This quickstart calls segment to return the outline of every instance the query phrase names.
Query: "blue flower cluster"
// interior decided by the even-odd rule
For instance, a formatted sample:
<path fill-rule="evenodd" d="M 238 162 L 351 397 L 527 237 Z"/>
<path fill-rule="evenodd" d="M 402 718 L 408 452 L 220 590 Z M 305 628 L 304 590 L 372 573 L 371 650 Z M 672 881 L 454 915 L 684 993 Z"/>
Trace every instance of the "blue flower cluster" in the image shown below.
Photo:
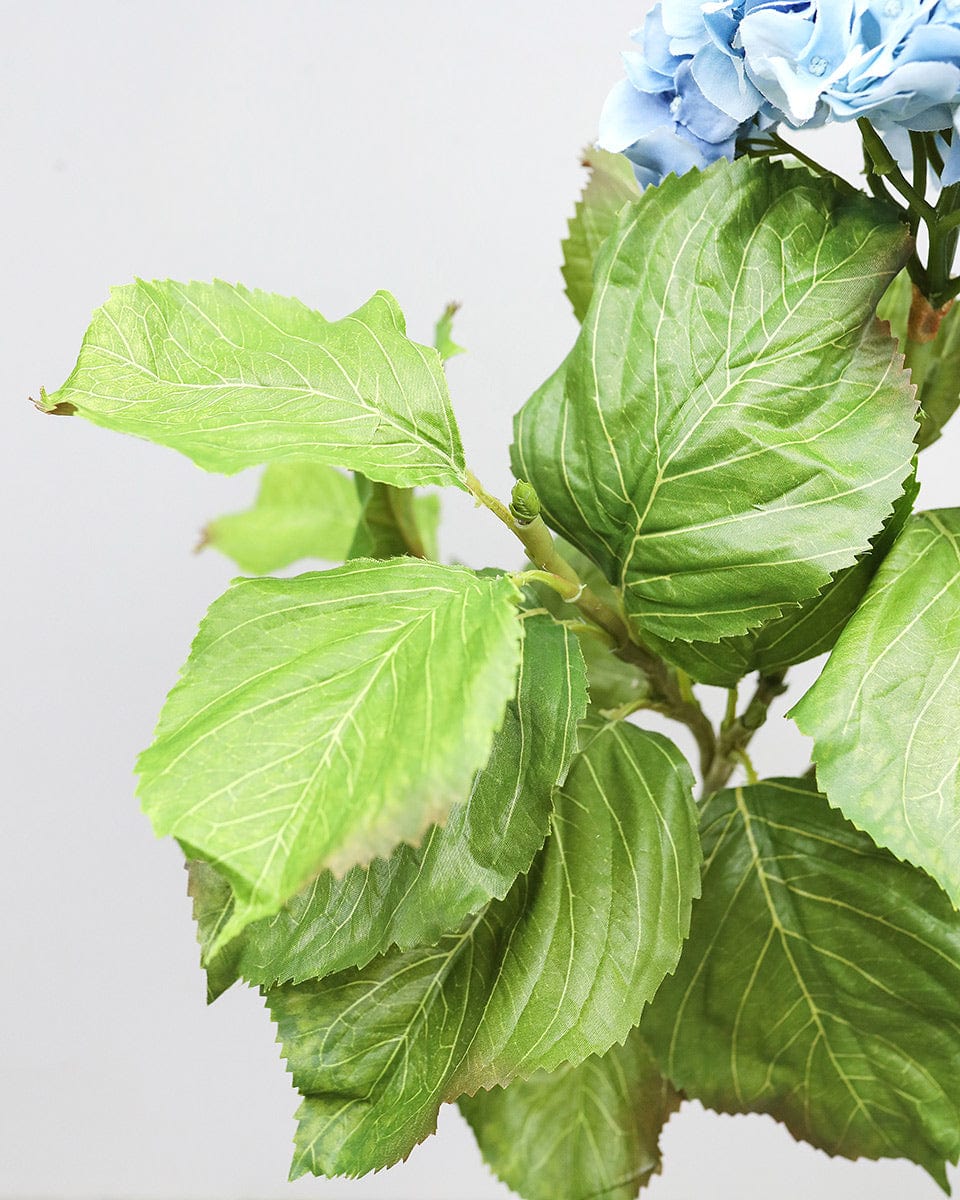
<path fill-rule="evenodd" d="M 641 186 L 657 183 L 669 172 L 681 173 L 736 154 L 737 141 L 749 131 L 783 122 L 797 128 L 867 117 L 877 130 L 895 135 L 903 130 L 956 131 L 949 145 L 943 183 L 960 182 L 960 0 L 661 0 L 631 38 L 641 49 L 625 54 L 626 76 L 610 93 L 601 115 L 599 145 L 628 155 Z"/>

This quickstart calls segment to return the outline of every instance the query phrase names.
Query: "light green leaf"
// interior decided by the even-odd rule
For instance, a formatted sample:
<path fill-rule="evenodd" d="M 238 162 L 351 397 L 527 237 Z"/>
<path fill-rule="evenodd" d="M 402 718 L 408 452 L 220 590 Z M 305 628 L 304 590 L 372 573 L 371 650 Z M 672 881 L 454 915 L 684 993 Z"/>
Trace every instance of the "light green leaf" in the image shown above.
<path fill-rule="evenodd" d="M 600 247 L 616 226 L 618 215 L 625 203 L 638 200 L 640 193 L 630 162 L 622 155 L 591 147 L 584 152 L 582 164 L 591 174 L 568 225 L 568 235 L 562 244 L 563 256 L 562 274 L 565 281 L 565 290 L 578 320 L 583 321 L 592 296 L 594 267 Z"/>
<path fill-rule="evenodd" d="M 955 1065 L 960 1024 L 960 919 L 932 881 L 878 848 L 829 807 L 810 784 L 795 780 L 772 780 L 756 786 L 719 793 L 704 805 L 701 828 L 705 858 L 702 899 L 695 907 L 691 933 L 676 975 L 665 983 L 641 1025 L 670 1080 L 687 1095 L 723 1112 L 767 1112 L 785 1123 L 794 1136 L 846 1158 L 905 1157 L 923 1166 L 945 1187 L 944 1159 L 955 1162 L 960 1151 L 960 1078 Z"/>
<path fill-rule="evenodd" d="M 255 504 L 249 510 L 223 516 L 209 523 L 204 532 L 201 546 L 210 545 L 234 560 L 242 570 L 255 574 L 267 574 L 304 558 L 316 558 L 331 562 L 342 562 L 347 557 L 360 515 L 360 506 L 353 479 L 325 464 L 291 461 L 272 463 L 265 469 Z"/>
<path fill-rule="evenodd" d="M 909 235 L 888 209 L 866 197 L 849 195 L 802 171 L 743 159 L 666 180 L 620 214 L 618 229 L 601 251 L 596 290 L 579 337 L 566 362 L 518 414 L 513 455 L 514 473 L 535 485 L 549 523 L 593 560 L 624 595 L 625 608 L 640 630 L 669 640 L 708 641 L 741 634 L 815 594 L 866 549 L 901 494 L 914 451 L 915 400 L 893 343 L 873 320 L 876 301 L 910 249 Z"/>
<path fill-rule="evenodd" d="M 277 460 L 302 459 L 358 470 L 373 479 L 399 486 L 429 484 L 466 486 L 464 456 L 439 355 L 406 338 L 404 318 L 393 296 L 380 291 L 352 315 L 331 323 L 298 301 L 229 284 L 139 281 L 113 290 L 109 302 L 94 314 L 75 368 L 64 386 L 42 400 L 45 409 L 67 404 L 92 422 L 176 448 L 206 469 L 226 473 Z"/>
<path fill-rule="evenodd" d="M 271 989 L 266 995 L 296 1087 L 304 1094 L 292 1173 L 359 1174 L 397 1162 L 434 1129 L 441 1102 L 601 1053 L 625 1038 L 666 973 L 675 968 L 699 881 L 700 858 L 690 770 L 675 747 L 664 738 L 622 723 L 593 729 L 557 796 L 551 836 L 527 875 L 520 876 L 509 893 L 432 947 L 391 952 L 362 968 L 317 981 Z"/>
<path fill-rule="evenodd" d="M 414 841 L 468 796 L 474 775 L 487 758 L 515 686 L 522 628 L 516 617 L 517 588 L 508 577 L 481 578 L 467 569 L 403 560 L 381 563 L 361 560 L 330 572 L 237 581 L 212 607 L 202 623 L 181 678 L 166 700 L 153 745 L 139 757 L 140 797 L 157 833 L 176 836 L 189 856 L 210 860 L 231 883 L 237 907 L 211 948 L 211 954 L 252 921 L 274 913 L 326 867 L 337 872 L 388 853 L 401 841 Z"/>
<path fill-rule="evenodd" d="M 866 598 L 841 636 L 819 680 L 790 712 L 801 730 L 813 738 L 818 781 L 832 803 L 879 844 L 930 873 L 960 908 L 960 727 L 960 508 L 922 513 L 912 517 L 875 578 Z"/>
<path fill-rule="evenodd" d="M 441 358 L 445 361 L 452 357 L 465 353 L 465 349 L 454 342 L 452 337 L 454 318 L 460 307 L 458 303 L 452 302 L 446 306 L 435 326 L 434 345 Z"/>
<path fill-rule="evenodd" d="M 555 789 L 576 749 L 576 728 L 586 711 L 585 670 L 574 638 L 546 616 L 526 617 L 517 695 L 510 705 L 488 761 L 477 775 L 467 802 L 453 808 L 445 825 L 433 827 L 420 847 L 398 846 L 388 859 L 377 859 L 366 868 L 355 867 L 340 879 L 326 871 L 276 915 L 251 926 L 227 949 L 231 960 L 217 958 L 207 964 L 212 999 L 240 976 L 253 983 L 298 982 L 363 965 L 395 944 L 403 949 L 434 942 L 495 898 L 503 898 L 519 874 L 526 871 L 547 837 Z M 233 906 L 232 895 L 208 865 L 195 881 L 195 894 L 201 945 L 210 946 Z"/>
<path fill-rule="evenodd" d="M 366 557 L 382 559 L 411 554 L 421 558 L 437 559 L 440 516 L 440 500 L 436 494 L 415 495 L 412 489 L 401 489 L 368 480 L 357 474 L 355 481 L 360 510 L 356 527 L 348 552 L 349 558 Z"/>
<path fill-rule="evenodd" d="M 741 678 L 755 670 L 771 675 L 830 651 L 862 600 L 873 577 L 910 515 L 919 490 L 915 476 L 911 476 L 881 532 L 871 540 L 872 549 L 852 566 L 841 570 L 821 592 L 775 619 L 739 637 L 723 639 L 718 643 L 667 641 L 646 635 L 650 646 L 702 683 L 733 688 Z"/>
<path fill-rule="evenodd" d="M 937 441 L 942 434 L 944 426 L 960 405 L 960 306 L 954 303 L 944 317 L 933 341 L 908 346 L 907 335 L 909 316 L 913 295 L 913 286 L 908 274 L 904 270 L 893 282 L 881 301 L 877 315 L 890 323 L 892 333 L 898 340 L 902 353 L 910 350 L 912 382 L 917 386 L 920 405 L 920 427 L 917 442 L 921 450 Z"/>
<path fill-rule="evenodd" d="M 568 1066 L 551 1073 L 539 1072 L 530 1079 L 460 1100 L 459 1105 L 474 1132 L 484 1158 L 497 1177 L 527 1200 L 632 1200 L 660 1169 L 659 1136 L 666 1120 L 680 1105 L 680 1097 L 663 1078 L 638 1030 L 632 1030 L 623 1046 L 615 1045 L 604 1056 L 593 1056 L 576 1067 Z"/>

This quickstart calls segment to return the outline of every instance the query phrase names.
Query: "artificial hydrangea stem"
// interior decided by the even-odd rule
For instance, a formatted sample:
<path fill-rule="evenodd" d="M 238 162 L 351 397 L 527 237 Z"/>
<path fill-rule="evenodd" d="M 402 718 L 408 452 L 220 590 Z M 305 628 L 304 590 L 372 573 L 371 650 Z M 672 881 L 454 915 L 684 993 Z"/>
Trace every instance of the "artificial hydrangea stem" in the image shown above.
<path fill-rule="evenodd" d="M 785 691 L 785 670 L 767 675 L 760 674 L 754 693 L 743 712 L 731 721 L 725 721 L 716 744 L 712 761 L 704 774 L 702 796 L 705 800 L 724 787 L 738 764 L 743 762 L 746 749 L 755 733 L 766 721 L 771 703 Z"/>
<path fill-rule="evenodd" d="M 923 134 L 911 130 L 909 134 L 911 144 L 912 160 L 912 174 L 914 186 L 926 197 L 928 167 L 927 144 Z"/>
<path fill-rule="evenodd" d="M 506 506 L 484 488 L 472 473 L 467 473 L 467 482 L 471 492 L 480 503 L 496 515 L 522 543 L 531 561 L 537 568 L 572 585 L 570 594 L 563 598 L 573 604 L 590 620 L 609 633 L 619 651 L 631 644 L 630 631 L 622 617 L 612 608 L 604 603 L 581 580 L 577 573 L 557 550 L 549 530 L 539 515 L 529 521 L 519 521 Z"/>
<path fill-rule="evenodd" d="M 935 223 L 937 215 L 935 207 L 928 202 L 922 192 L 908 181 L 879 135 L 866 118 L 860 118 L 858 122 L 867 155 L 873 167 L 873 173 L 882 176 L 906 200 L 912 211 L 931 225 Z"/>
<path fill-rule="evenodd" d="M 915 249 L 907 265 L 912 280 L 928 300 L 931 311 L 942 311 L 960 288 L 960 280 L 951 276 L 960 232 L 960 186 L 954 184 L 943 187 L 935 205 L 926 198 L 927 176 L 930 163 L 942 174 L 943 160 L 931 135 L 911 134 L 913 182 L 908 180 L 879 135 L 865 117 L 857 121 L 862 135 L 868 186 L 875 195 L 884 198 L 887 185 L 898 193 L 906 205 L 898 205 L 915 237 L 922 220 L 929 232 L 929 247 L 926 265 L 922 264 Z"/>
<path fill-rule="evenodd" d="M 521 587 L 532 582 L 538 582 L 549 588 L 567 602 L 574 603 L 579 594 L 581 588 L 571 581 L 549 571 L 535 569 L 514 573 L 510 576 L 516 584 Z"/>
<path fill-rule="evenodd" d="M 853 194 L 857 190 L 847 180 L 802 151 L 786 140 L 777 131 L 769 130 L 758 136 L 743 143 L 750 157 L 765 158 L 772 158 L 784 156 L 792 157 L 804 165 L 815 174 L 832 180 L 840 190 Z"/>
<path fill-rule="evenodd" d="M 635 638 L 623 617 L 585 585 L 577 573 L 556 548 L 553 537 L 539 513 L 539 503 L 527 483 L 522 494 L 524 515 L 537 510 L 537 515 L 529 520 L 519 520 L 510 509 L 485 489 L 473 473 L 467 472 L 467 485 L 477 501 L 496 515 L 522 543 L 530 559 L 540 571 L 577 589 L 564 598 L 609 636 L 613 652 L 622 660 L 638 668 L 647 677 L 650 687 L 650 705 L 688 727 L 695 740 L 699 751 L 701 773 L 705 773 L 714 759 L 716 740 L 713 728 L 690 691 L 686 697 L 676 674 L 663 660 Z"/>

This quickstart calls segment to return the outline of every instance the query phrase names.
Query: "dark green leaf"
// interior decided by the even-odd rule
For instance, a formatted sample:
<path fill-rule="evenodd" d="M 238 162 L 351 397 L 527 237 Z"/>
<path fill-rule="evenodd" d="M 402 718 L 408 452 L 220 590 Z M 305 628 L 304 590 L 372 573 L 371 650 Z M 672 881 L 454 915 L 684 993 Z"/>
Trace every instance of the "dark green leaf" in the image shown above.
<path fill-rule="evenodd" d="M 527 870 L 548 833 L 555 784 L 563 777 L 576 745 L 576 728 L 586 709 L 584 668 L 574 639 L 546 616 L 526 617 L 516 698 L 510 705 L 487 764 L 477 775 L 467 803 L 454 807 L 444 827 L 433 826 L 420 848 L 400 845 L 387 860 L 379 859 L 338 879 L 326 871 L 277 915 L 250 926 L 231 948 L 231 963 L 215 958 L 208 970 L 212 997 L 240 976 L 259 985 L 316 978 L 354 966 L 362 966 L 394 944 L 404 949 L 433 942 L 495 898 L 503 898 L 519 874 Z M 210 946 L 232 907 L 232 895 L 208 866 L 196 889 L 206 887 L 205 904 L 197 914 L 202 946 Z"/>
<path fill-rule="evenodd" d="M 460 1108 L 473 1129 L 485 1160 L 497 1176 L 526 1200 L 630 1200 L 660 1169 L 659 1139 L 663 1123 L 680 1104 L 680 1095 L 663 1079 L 649 1049 L 637 1030 L 632 1030 L 623 1046 L 615 1045 L 604 1056 L 592 1056 L 577 1066 L 568 1066 L 551 1073 L 541 1072 L 526 1080 L 460 1100 Z"/>
<path fill-rule="evenodd" d="M 217 281 L 212 284 L 140 281 L 113 290 L 109 302 L 93 315 L 76 367 L 63 387 L 43 399 L 44 408 L 67 404 L 94 423 L 178 449 L 206 469 L 226 473 L 277 460 L 303 459 L 358 470 L 373 479 L 398 486 L 429 484 L 466 486 L 464 458 L 439 354 L 406 338 L 404 318 L 393 296 L 380 291 L 352 315 L 331 323 L 298 301 Z"/>
<path fill-rule="evenodd" d="M 956 1050 L 960 1027 L 960 920 L 943 894 L 926 876 L 897 861 L 846 822 L 810 784 L 794 780 L 776 780 L 715 795 L 703 809 L 701 828 L 705 858 L 702 899 L 695 907 L 691 933 L 676 975 L 667 980 L 641 1025 L 669 1079 L 687 1095 L 723 1112 L 766 1112 L 783 1121 L 795 1136 L 846 1158 L 905 1157 L 923 1166 L 945 1187 L 944 1159 L 955 1162 L 960 1151 L 960 1086 Z"/>
<path fill-rule="evenodd" d="M 272 988 L 266 995 L 296 1087 L 304 1094 L 292 1173 L 359 1174 L 397 1162 L 434 1129 L 441 1102 L 604 1052 L 625 1038 L 666 973 L 675 967 L 698 885 L 700 856 L 690 770 L 675 747 L 663 737 L 621 723 L 594 729 L 557 796 L 552 834 L 527 875 L 520 877 L 504 900 L 496 901 L 433 947 L 391 952 L 361 968 L 314 982 Z"/>
<path fill-rule="evenodd" d="M 873 577 L 910 515 L 919 490 L 915 476 L 911 476 L 882 530 L 871 542 L 872 549 L 852 566 L 839 572 L 820 593 L 780 617 L 736 638 L 723 639 L 718 643 L 667 641 L 646 635 L 651 647 L 686 671 L 696 680 L 717 686 L 732 687 L 744 676 L 754 671 L 772 674 L 829 651 L 862 600 Z"/>
<path fill-rule="evenodd" d="M 888 517 L 910 471 L 916 428 L 914 398 L 894 345 L 873 321 L 876 301 L 909 250 L 909 234 L 882 204 L 838 190 L 804 172 L 744 159 L 667 180 L 624 209 L 598 263 L 596 291 L 576 345 L 563 366 L 526 405 L 517 418 L 513 469 L 537 488 L 548 522 L 591 558 L 623 593 L 625 607 L 641 631 L 668 639 L 711 641 L 745 632 L 819 592 L 836 572 L 853 563 Z"/>
<path fill-rule="evenodd" d="M 340 870 L 390 852 L 401 841 L 414 841 L 468 796 L 475 773 L 486 760 L 516 683 L 522 627 L 516 618 L 517 589 L 508 577 L 481 578 L 467 569 L 404 560 L 382 563 L 361 560 L 331 571 L 283 579 L 241 579 L 213 604 L 198 632 L 181 678 L 166 700 L 153 745 L 139 757 L 140 796 L 157 833 L 175 835 L 189 855 L 211 861 L 231 884 L 237 906 L 212 947 L 211 954 L 253 920 L 272 914 L 325 868 Z"/>
<path fill-rule="evenodd" d="M 590 172 L 590 177 L 568 225 L 568 235 L 562 244 L 564 259 L 562 269 L 566 292 L 578 320 L 583 321 L 592 296 L 594 267 L 600 247 L 616 226 L 618 215 L 625 203 L 639 199 L 639 191 L 631 165 L 622 155 L 591 147 L 585 151 L 582 163 Z"/>
<path fill-rule="evenodd" d="M 960 907 L 960 725 L 960 508 L 916 514 L 910 521 L 880 569 L 864 601 L 841 636 L 819 680 L 790 713 L 802 731 L 813 738 L 818 781 L 832 803 L 879 844 L 930 873 Z"/>

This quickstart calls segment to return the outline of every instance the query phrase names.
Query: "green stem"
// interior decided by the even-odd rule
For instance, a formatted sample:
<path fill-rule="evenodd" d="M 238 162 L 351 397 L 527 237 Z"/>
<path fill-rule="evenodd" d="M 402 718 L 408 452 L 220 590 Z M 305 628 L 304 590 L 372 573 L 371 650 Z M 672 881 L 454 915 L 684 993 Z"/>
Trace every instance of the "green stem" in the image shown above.
<path fill-rule="evenodd" d="M 772 130 L 764 133 L 759 137 L 745 140 L 739 144 L 751 158 L 773 158 L 788 155 L 793 157 L 819 176 L 831 178 L 840 189 L 854 194 L 857 190 L 846 180 L 790 143 L 778 133 Z"/>
<path fill-rule="evenodd" d="M 739 763 L 744 769 L 747 776 L 747 780 L 750 785 L 755 784 L 759 782 L 759 777 L 757 772 L 749 755 L 745 749 L 741 749 L 734 752 L 734 756 Z"/>
<path fill-rule="evenodd" d="M 924 198 L 926 197 L 928 170 L 928 162 L 926 141 L 922 133 L 911 130 L 909 134 L 911 143 L 913 187 L 920 190 Z"/>
<path fill-rule="evenodd" d="M 930 245 L 928 257 L 928 273 L 930 280 L 929 299 L 933 308 L 940 308 L 956 296 L 956 281 L 951 277 L 960 233 L 960 185 L 955 184 L 944 188 L 940 195 L 936 210 L 937 218 L 930 226 Z"/>
<path fill-rule="evenodd" d="M 931 225 L 936 221 L 937 211 L 914 186 L 908 181 L 878 134 L 866 118 L 860 118 L 858 122 L 867 156 L 873 167 L 873 173 L 882 177 L 907 201 L 912 212 Z"/>
<path fill-rule="evenodd" d="M 467 472 L 467 485 L 477 501 L 492 512 L 521 542 L 535 567 L 567 585 L 565 599 L 572 604 L 591 622 L 606 632 L 611 639 L 613 652 L 622 660 L 640 669 L 649 681 L 651 706 L 663 706 L 660 710 L 687 727 L 697 743 L 702 772 L 706 771 L 713 759 L 716 741 L 713 727 L 695 699 L 685 697 L 675 672 L 659 657 L 635 637 L 622 615 L 593 592 L 556 548 L 552 534 L 539 515 L 529 522 L 519 522 L 504 504 L 486 490 L 472 472 Z"/>
<path fill-rule="evenodd" d="M 743 757 L 749 744 L 756 732 L 766 721 L 770 705 L 785 689 L 785 670 L 768 675 L 760 675 L 754 693 L 743 712 L 729 723 L 725 722 L 717 741 L 713 757 L 704 775 L 702 797 L 706 799 L 725 786 L 737 765 L 743 761 Z"/>
<path fill-rule="evenodd" d="M 927 157 L 934 170 L 938 177 L 942 176 L 945 165 L 944 161 L 936 142 L 936 137 L 935 133 L 929 132 L 923 135 L 925 140 Z"/>
<path fill-rule="evenodd" d="M 620 614 L 604 602 L 584 584 L 574 569 L 557 550 L 550 532 L 540 516 L 527 523 L 518 522 L 505 505 L 485 489 L 474 475 L 468 471 L 467 478 L 468 487 L 478 502 L 496 515 L 521 542 L 535 566 L 570 585 L 564 599 L 573 604 L 590 620 L 610 635 L 619 653 L 629 648 L 650 655 L 649 651 L 632 642 L 630 630 Z"/>
<path fill-rule="evenodd" d="M 572 582 L 546 570 L 533 569 L 511 574 L 511 577 L 516 584 L 521 587 L 531 582 L 538 582 L 548 587 L 564 600 L 572 603 L 579 593 L 579 587 Z"/>
<path fill-rule="evenodd" d="M 738 691 L 737 687 L 727 689 L 727 697 L 724 717 L 722 723 L 722 728 L 728 728 L 733 724 L 736 718 L 736 714 L 738 699 Z"/>

